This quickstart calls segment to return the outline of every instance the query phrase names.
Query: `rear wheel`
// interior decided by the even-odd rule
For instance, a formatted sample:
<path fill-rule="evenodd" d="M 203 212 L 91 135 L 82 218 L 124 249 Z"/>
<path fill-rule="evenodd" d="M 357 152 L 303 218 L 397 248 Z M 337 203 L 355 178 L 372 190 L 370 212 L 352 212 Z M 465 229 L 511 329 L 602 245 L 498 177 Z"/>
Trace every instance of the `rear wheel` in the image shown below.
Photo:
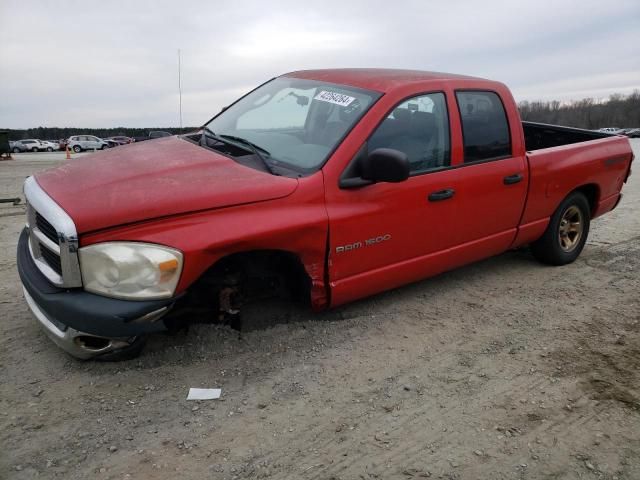
<path fill-rule="evenodd" d="M 586 197 L 581 192 L 574 192 L 563 201 L 554 213 L 543 236 L 531 245 L 531 250 L 535 258 L 543 263 L 551 265 L 564 265 L 573 262 L 580 254 L 586 242 L 590 225 L 590 207 Z"/>
<path fill-rule="evenodd" d="M 79 145 L 75 145 L 74 147 L 73 145 L 73 151 L 76 153 L 78 153 L 82 151 L 81 147 Z"/>

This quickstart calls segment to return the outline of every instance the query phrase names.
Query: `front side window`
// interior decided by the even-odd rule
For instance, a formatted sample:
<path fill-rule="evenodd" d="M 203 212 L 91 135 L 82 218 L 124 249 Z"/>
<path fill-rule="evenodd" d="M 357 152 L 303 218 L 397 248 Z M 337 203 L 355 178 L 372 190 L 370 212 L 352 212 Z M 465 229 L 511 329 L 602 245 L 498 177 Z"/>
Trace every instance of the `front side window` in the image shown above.
<path fill-rule="evenodd" d="M 497 93 L 485 91 L 458 91 L 456 95 L 462 124 L 464 148 L 464 163 L 486 160 L 504 158 L 511 155 L 511 146 L 508 122 L 503 105 Z"/>
<path fill-rule="evenodd" d="M 206 125 L 208 132 L 217 137 L 241 147 L 248 141 L 256 147 L 271 167 L 279 167 L 305 173 L 312 172 L 320 168 L 329 155 L 363 115 L 380 96 L 377 92 L 319 81 L 286 77 L 279 77 L 258 88 L 231 106 Z M 217 148 L 215 140 L 207 143 L 210 148 Z"/>
<path fill-rule="evenodd" d="M 444 93 L 432 93 L 411 98 L 398 105 L 385 119 L 378 127 L 368 141 L 368 147 L 369 153 L 377 148 L 389 148 L 399 150 L 407 155 L 410 165 L 410 173 L 414 175 L 450 166 L 450 148 L 449 123 Z"/>

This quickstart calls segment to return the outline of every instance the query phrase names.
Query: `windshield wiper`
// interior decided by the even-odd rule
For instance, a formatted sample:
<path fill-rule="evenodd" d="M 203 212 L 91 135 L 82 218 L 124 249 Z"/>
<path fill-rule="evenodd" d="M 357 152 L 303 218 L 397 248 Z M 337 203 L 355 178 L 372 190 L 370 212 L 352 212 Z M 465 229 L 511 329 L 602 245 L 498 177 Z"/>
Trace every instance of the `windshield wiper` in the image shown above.
<path fill-rule="evenodd" d="M 225 143 L 224 139 L 219 136 L 208 127 L 207 126 L 203 126 L 202 128 L 203 132 L 207 135 L 203 135 L 203 137 L 208 137 L 218 141 L 218 142 Z"/>
<path fill-rule="evenodd" d="M 259 158 L 270 174 L 277 175 L 267 160 L 258 150 L 262 150 L 267 156 L 270 156 L 270 152 L 263 148 L 256 145 L 248 140 L 241 137 L 223 134 L 219 135 L 214 132 L 207 126 L 203 126 L 202 129 L 204 133 L 203 137 L 205 136 L 224 143 L 228 143 L 237 142 L 249 148 L 249 150 Z"/>
<path fill-rule="evenodd" d="M 241 143 L 249 148 L 261 161 L 269 172 L 274 175 L 277 175 L 269 163 L 264 155 L 260 153 L 260 150 L 270 157 L 270 152 L 263 148 L 242 137 L 234 136 L 233 135 L 221 134 L 219 137 Z M 207 127 L 205 127 L 208 131 L 212 133 Z"/>

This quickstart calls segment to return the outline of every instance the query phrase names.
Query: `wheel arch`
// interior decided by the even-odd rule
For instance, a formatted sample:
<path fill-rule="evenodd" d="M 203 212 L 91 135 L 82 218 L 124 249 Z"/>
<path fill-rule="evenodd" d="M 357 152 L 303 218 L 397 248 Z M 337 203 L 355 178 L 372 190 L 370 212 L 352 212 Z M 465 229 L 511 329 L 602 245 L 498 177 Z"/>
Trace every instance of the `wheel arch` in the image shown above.
<path fill-rule="evenodd" d="M 257 249 L 231 253 L 221 257 L 208 267 L 188 288 L 176 303 L 176 309 L 165 318 L 165 323 L 170 330 L 185 322 L 184 312 L 188 312 L 187 322 L 192 322 L 197 318 L 216 319 L 223 322 L 243 311 L 245 307 L 278 298 L 306 307 L 312 307 L 312 281 L 299 255 L 290 251 L 274 249 Z"/>
<path fill-rule="evenodd" d="M 586 197 L 589 204 L 590 210 L 590 214 L 592 217 L 596 210 L 600 199 L 600 188 L 597 184 L 593 183 L 589 183 L 580 186 L 571 191 L 565 198 L 572 194 L 577 192 L 582 193 Z"/>

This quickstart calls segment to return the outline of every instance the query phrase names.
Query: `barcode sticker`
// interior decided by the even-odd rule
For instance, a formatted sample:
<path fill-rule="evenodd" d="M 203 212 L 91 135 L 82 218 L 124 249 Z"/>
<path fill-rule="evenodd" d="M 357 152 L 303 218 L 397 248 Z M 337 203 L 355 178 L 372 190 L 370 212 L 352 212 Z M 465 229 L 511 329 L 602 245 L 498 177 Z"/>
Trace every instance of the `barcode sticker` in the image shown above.
<path fill-rule="evenodd" d="M 347 95 L 323 90 L 318 93 L 314 98 L 316 100 L 327 102 L 339 105 L 345 107 L 352 103 L 356 98 Z"/>

